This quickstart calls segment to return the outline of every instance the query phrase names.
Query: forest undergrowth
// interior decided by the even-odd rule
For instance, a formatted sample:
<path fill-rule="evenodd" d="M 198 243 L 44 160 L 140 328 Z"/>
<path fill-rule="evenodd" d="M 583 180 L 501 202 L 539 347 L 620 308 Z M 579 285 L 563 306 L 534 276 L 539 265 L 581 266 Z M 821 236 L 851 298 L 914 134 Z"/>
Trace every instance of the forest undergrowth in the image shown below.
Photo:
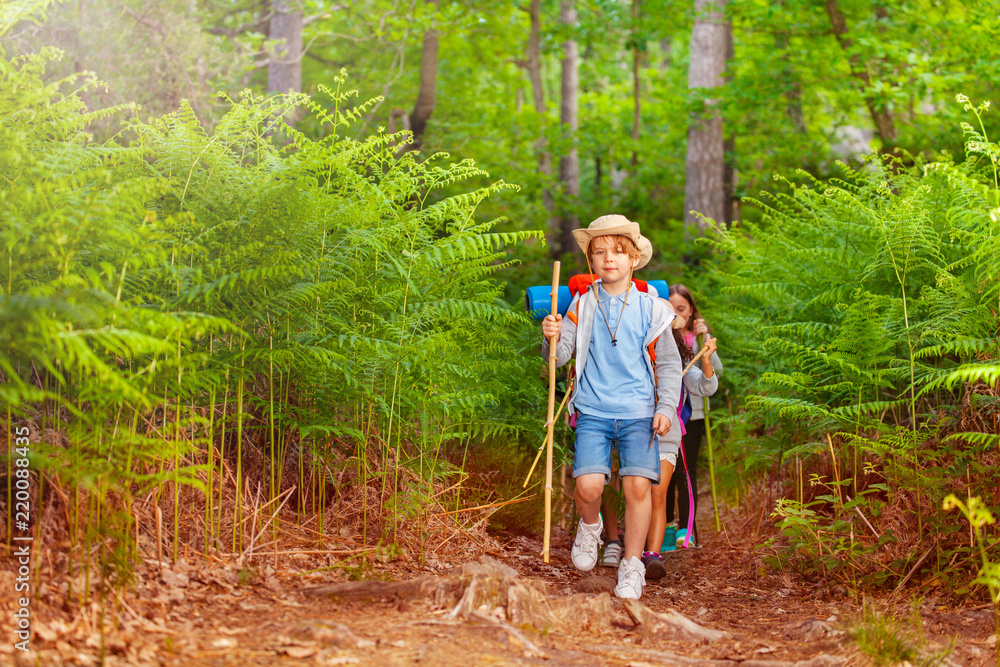
<path fill-rule="evenodd" d="M 67 575 L 66 604 L 85 604 L 95 592 L 125 591 L 135 562 L 224 557 L 242 562 L 295 549 L 329 552 L 332 566 L 363 571 L 379 560 L 428 558 L 438 549 L 486 542 L 486 519 L 499 508 L 531 498 L 531 491 L 500 497 L 487 472 L 467 460 L 496 447 L 511 461 L 521 438 L 542 432 L 531 416 L 544 385 L 524 380 L 537 370 L 523 351 L 535 338 L 529 319 L 503 302 L 498 272 L 512 264 L 506 249 L 540 236 L 534 232 L 498 233 L 474 215 L 482 199 L 512 187 L 501 181 L 459 195 L 437 196 L 441 189 L 484 174 L 469 161 L 451 163 L 441 154 L 422 159 L 398 149 L 405 136 L 381 134 L 356 142 L 343 132 L 367 107 L 338 86 L 316 94 L 257 98 L 246 92 L 209 133 L 188 107 L 148 123 L 130 119 L 130 107 L 88 112 L 79 93 L 100 84 L 86 74 L 50 81 L 45 68 L 59 53 L 47 49 L 39 54 L 0 59 L 0 234 L 4 254 L 0 324 L 0 397 L 3 415 L 2 542 L 32 537 L 34 591 L 56 572 Z M 286 121 L 305 112 L 327 128 L 325 139 L 310 141 Z M 91 142 L 86 128 L 98 119 L 118 119 L 122 131 L 108 143 Z M 0 35 L 19 18 L 5 15 Z"/>
<path fill-rule="evenodd" d="M 540 232 L 499 233 L 476 216 L 481 201 L 513 187 L 504 183 L 447 196 L 468 179 L 486 177 L 474 164 L 401 152 L 404 134 L 350 140 L 344 131 L 368 107 L 340 88 L 263 99 L 246 92 L 209 133 L 188 106 L 149 123 L 131 119 L 129 106 L 89 112 L 78 94 L 98 83 L 85 75 L 52 82 L 45 69 L 57 52 L 0 59 L 0 404 L 6 453 L 0 475 L 1 539 L 9 550 L 15 537 L 32 536 L 34 591 L 57 570 L 66 576 L 65 601 L 69 606 L 127 589 L 134 563 L 192 558 L 250 561 L 314 550 L 354 576 L 375 576 L 374 562 L 426 559 L 464 544 L 488 551 L 490 527 L 537 527 L 537 500 L 517 475 L 541 438 L 538 332 L 524 315 L 503 301 L 499 273 L 513 264 L 518 244 L 541 242 Z M 788 181 L 789 193 L 756 202 L 766 215 L 715 235 L 699 288 L 725 352 L 729 416 L 712 422 L 724 440 L 716 454 L 723 498 L 733 509 L 728 529 L 759 535 L 763 562 L 855 593 L 922 591 L 934 586 L 1000 603 L 1000 558 L 996 558 L 997 449 L 1000 444 L 1000 195 L 997 147 L 978 121 L 988 108 L 962 100 L 970 117 L 964 158 L 874 159 L 831 182 Z M 86 130 L 95 119 L 119 119 L 120 133 L 108 143 L 93 143 Z M 325 139 L 311 140 L 286 121 L 302 112 L 327 129 Z"/>
<path fill-rule="evenodd" d="M 997 184 L 1000 147 L 986 135 L 982 119 L 990 107 L 958 97 L 971 122 L 963 124 L 966 141 L 965 159 L 874 156 L 861 168 L 842 167 L 843 177 L 822 183 L 803 173 L 787 183 L 788 191 L 755 203 L 765 212 L 762 220 L 718 233 L 709 242 L 715 253 L 701 286 L 727 359 L 726 380 L 732 401 L 730 415 L 715 422 L 726 433 L 720 470 L 730 504 L 750 503 L 759 521 L 776 522 L 780 534 L 764 540 L 758 549 L 771 568 L 790 568 L 818 582 L 842 585 L 859 597 L 874 592 L 921 594 L 937 588 L 998 603 L 997 469 L 1000 424 L 1000 189 Z"/>

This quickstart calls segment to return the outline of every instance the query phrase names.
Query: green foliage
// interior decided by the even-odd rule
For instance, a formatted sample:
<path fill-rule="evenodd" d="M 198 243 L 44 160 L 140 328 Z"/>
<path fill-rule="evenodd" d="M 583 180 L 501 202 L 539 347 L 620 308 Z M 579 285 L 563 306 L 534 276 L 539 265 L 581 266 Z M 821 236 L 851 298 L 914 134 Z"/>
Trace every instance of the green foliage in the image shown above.
<path fill-rule="evenodd" d="M 994 545 L 988 543 L 985 533 L 986 527 L 996 523 L 994 515 L 979 497 L 970 497 L 967 504 L 963 502 L 953 494 L 949 494 L 943 501 L 943 510 L 948 511 L 957 508 L 971 525 L 975 535 L 975 540 L 981 560 L 981 566 L 977 577 L 973 582 L 987 588 L 996 613 L 998 604 L 1000 604 L 1000 563 L 990 559 L 989 548 Z"/>
<path fill-rule="evenodd" d="M 497 273 L 513 264 L 512 247 L 539 236 L 533 232 L 501 232 L 475 215 L 484 199 L 513 187 L 499 181 L 462 192 L 460 183 L 488 176 L 468 159 L 451 164 L 444 153 L 419 162 L 413 154 L 394 155 L 399 136 L 379 134 L 357 141 L 345 134 L 362 111 L 344 106 L 349 94 L 322 88 L 314 99 L 295 94 L 264 99 L 246 92 L 209 132 L 188 104 L 158 119 L 127 121 L 127 143 L 92 144 L 85 129 L 96 119 L 109 118 L 120 110 L 88 113 L 79 94 L 96 84 L 79 76 L 49 84 L 44 71 L 55 52 L 0 60 L 0 406 L 7 431 L 24 422 L 38 429 L 32 463 L 53 481 L 93 495 L 98 505 L 69 509 L 107 519 L 89 541 L 108 540 L 106 562 L 119 562 L 132 513 L 110 511 L 140 494 L 173 495 L 174 556 L 178 547 L 181 486 L 195 486 L 206 508 L 205 542 L 220 540 L 225 516 L 211 504 L 231 473 L 239 495 L 250 472 L 265 480 L 268 499 L 277 500 L 294 483 L 300 511 L 326 512 L 330 459 L 357 458 L 366 501 L 370 483 L 379 501 L 364 518 L 388 543 L 397 529 L 374 520 L 400 502 L 425 512 L 430 486 L 405 487 L 411 470 L 432 480 L 457 473 L 439 461 L 445 443 L 476 437 L 511 439 L 538 426 L 531 420 L 541 389 L 534 360 L 520 353 L 535 331 L 527 317 L 506 305 Z M 284 124 L 285 113 L 304 106 L 326 131 L 316 141 Z M 226 517 L 233 549 L 242 549 L 246 538 L 238 500 L 235 515 Z"/>
<path fill-rule="evenodd" d="M 772 538 L 759 547 L 771 553 L 765 557 L 765 562 L 777 569 L 788 567 L 807 574 L 815 573 L 825 578 L 831 577 L 854 588 L 860 584 L 881 585 L 894 573 L 877 567 L 879 548 L 896 539 L 889 533 L 874 537 L 869 533 L 855 533 L 855 517 L 860 516 L 878 516 L 885 504 L 878 496 L 885 486 L 873 486 L 853 500 L 847 493 L 848 483 L 828 484 L 813 473 L 809 485 L 824 487 L 828 492 L 803 503 L 794 499 L 780 498 L 772 516 L 780 519 L 778 525 L 782 538 Z M 831 506 L 835 508 L 832 517 L 825 510 Z"/>
<path fill-rule="evenodd" d="M 201 16 L 193 11 L 194 3 L 184 0 L 160 0 L 151 3 L 140 0 L 125 0 L 113 4 L 96 0 L 36 0 L 13 2 L 5 0 L 0 11 L 10 13 L 17 27 L 6 33 L 0 27 L 0 38 L 7 37 L 8 53 L 34 53 L 46 47 L 58 48 L 67 55 L 58 62 L 49 62 L 49 76 L 62 77 L 81 71 L 95 72 L 106 83 L 79 91 L 79 95 L 91 110 L 121 104 L 135 104 L 131 112 L 145 119 L 158 116 L 178 108 L 182 100 L 187 100 L 206 123 L 214 122 L 226 109 L 215 97 L 216 90 L 238 90 L 240 78 L 251 64 L 227 53 L 236 41 L 202 29 Z M 99 137 L 112 136 L 122 128 L 116 118 L 88 124 L 87 129 Z M 34 17 L 30 26 L 24 17 Z"/>
<path fill-rule="evenodd" d="M 826 467 L 825 484 L 843 487 L 845 498 L 813 494 L 780 502 L 777 513 L 784 536 L 782 562 L 790 563 L 803 554 L 816 561 L 800 567 L 840 571 L 871 585 L 884 581 L 891 548 L 852 571 L 837 562 L 854 559 L 854 536 L 871 534 L 858 513 L 844 508 L 874 489 L 887 514 L 906 517 L 894 523 L 895 537 L 908 545 L 930 536 L 948 540 L 947 519 L 924 509 L 971 480 L 973 493 L 993 487 L 997 478 L 979 459 L 995 443 L 1000 283 L 1000 228 L 998 224 L 997 149 L 981 124 L 966 127 L 968 159 L 959 164 L 945 156 L 909 168 L 890 158 L 873 158 L 863 170 L 842 166 L 843 177 L 827 183 L 807 178 L 759 202 L 764 219 L 718 235 L 710 242 L 719 253 L 705 282 L 724 294 L 709 305 L 728 362 L 726 376 L 738 395 L 746 393 L 746 422 L 729 441 L 728 463 L 759 470 L 797 456 Z M 958 101 L 979 120 L 989 105 L 974 107 L 963 97 Z"/>
<path fill-rule="evenodd" d="M 930 667 L 946 663 L 951 647 L 935 650 L 930 647 L 924 635 L 919 607 L 919 603 L 915 600 L 908 618 L 901 620 L 885 615 L 866 605 L 861 618 L 851 627 L 849 633 L 859 650 L 870 658 L 875 665 L 888 665 L 909 664 Z"/>
<path fill-rule="evenodd" d="M 467 0 L 418 1 L 369 0 L 344 3 L 297 0 L 293 5 L 303 13 L 302 91 L 332 84 L 342 66 L 350 70 L 354 87 L 381 99 L 359 107 L 349 133 L 356 138 L 373 136 L 394 125 L 416 100 L 424 33 L 433 28 L 439 37 L 434 110 L 423 141 L 426 152 L 448 151 L 459 161 L 472 157 L 487 173 L 516 175 L 522 192 L 489 198 L 478 211 L 481 219 L 504 218 L 497 230 L 543 229 L 554 216 L 572 214 L 584 221 L 615 210 L 642 222 L 658 253 L 645 275 L 686 283 L 695 282 L 703 255 L 689 244 L 683 229 L 686 138 L 690 122 L 710 94 L 723 114 L 726 136 L 734 140 L 725 157 L 737 174 L 736 197 L 758 197 L 762 189 L 783 190 L 786 183 L 771 177 L 801 168 L 824 179 L 835 171 L 837 158 L 856 166 L 870 147 L 886 147 L 902 156 L 928 156 L 941 149 L 962 153 L 953 129 L 962 112 L 948 102 L 961 90 L 977 98 L 993 94 L 990 82 L 999 79 L 996 7 L 982 0 L 950 3 L 884 1 L 876 4 L 838 2 L 847 26 L 842 42 L 835 37 L 823 3 L 797 1 L 730 0 L 726 12 L 733 29 L 733 52 L 721 87 L 710 92 L 687 88 L 694 3 L 666 0 L 626 3 L 601 0 L 578 5 L 577 24 L 568 29 L 559 23 L 559 2 L 540 1 L 541 110 L 537 110 L 525 65 L 530 23 L 526 2 Z M 45 20 L 1 34 L 10 53 L 29 53 L 51 44 L 69 53 L 60 71 L 93 70 L 109 85 L 85 92 L 89 108 L 134 101 L 143 120 L 177 109 L 185 98 L 208 127 L 229 109 L 211 97 L 220 88 L 235 96 L 244 86 L 259 93 L 267 88 L 266 63 L 281 47 L 269 34 L 270 9 L 268 3 L 165 0 L 159 2 L 70 0 L 52 5 Z M 562 43 L 570 37 L 580 44 L 579 129 L 571 136 L 560 121 Z M 524 266 L 510 273 L 506 301 L 519 301 L 523 286 L 543 283 L 548 249 L 539 242 L 524 248 Z M 558 159 L 574 144 L 580 156 L 580 195 L 567 196 L 558 180 Z M 307 115 L 295 124 L 312 139 L 321 139 L 328 128 L 319 116 Z M 891 116 L 895 138 L 873 136 L 872 108 Z M 489 184 L 487 177 L 476 177 L 431 195 L 431 201 Z M 4 12 L 49 4 L 40 0 L 4 3 Z M 113 122 L 87 126 L 102 137 L 119 129 Z M 639 89 L 638 138 L 633 137 L 635 83 Z M 539 165 L 542 146 L 551 154 L 548 174 Z M 741 207 L 742 215 L 756 222 L 760 212 L 750 205 Z M 995 134 L 996 119 L 984 119 Z"/>

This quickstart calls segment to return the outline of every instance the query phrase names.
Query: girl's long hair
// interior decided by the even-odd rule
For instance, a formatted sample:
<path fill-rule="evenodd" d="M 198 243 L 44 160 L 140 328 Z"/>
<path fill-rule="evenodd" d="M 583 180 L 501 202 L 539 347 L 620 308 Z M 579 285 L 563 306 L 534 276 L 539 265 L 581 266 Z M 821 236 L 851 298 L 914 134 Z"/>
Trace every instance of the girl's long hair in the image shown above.
<path fill-rule="evenodd" d="M 672 333 L 682 361 L 682 366 L 686 367 L 694 357 L 694 351 L 685 342 L 680 329 L 671 329 Z"/>
<path fill-rule="evenodd" d="M 684 284 L 672 284 L 669 288 L 669 296 L 679 295 L 687 301 L 692 311 L 691 316 L 685 327 L 686 329 L 693 330 L 695 320 L 703 318 L 689 289 Z M 709 333 L 713 332 L 710 326 L 708 327 Z"/>

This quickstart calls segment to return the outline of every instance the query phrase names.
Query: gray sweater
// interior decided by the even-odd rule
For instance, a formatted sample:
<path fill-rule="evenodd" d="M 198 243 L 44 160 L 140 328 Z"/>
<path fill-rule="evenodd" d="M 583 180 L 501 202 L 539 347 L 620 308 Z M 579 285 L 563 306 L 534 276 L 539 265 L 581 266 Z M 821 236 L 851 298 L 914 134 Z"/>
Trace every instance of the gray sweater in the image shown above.
<path fill-rule="evenodd" d="M 709 397 L 715 394 L 718 388 L 719 377 L 723 368 L 717 352 L 711 355 L 710 361 L 715 374 L 710 378 L 706 378 L 701 369 L 700 360 L 693 365 L 684 377 L 684 388 L 689 393 L 692 412 L 689 421 L 694 420 L 704 419 L 706 406 Z M 700 349 L 696 336 L 692 345 L 695 355 Z"/>
<path fill-rule="evenodd" d="M 644 356 L 651 383 L 655 377 L 656 413 L 664 415 L 670 419 L 671 427 L 667 435 L 660 438 L 660 452 L 678 452 L 681 437 L 677 411 L 680 395 L 682 366 L 679 352 L 668 327 L 675 315 L 667 302 L 640 292 L 640 299 L 651 298 L 653 303 L 652 312 L 652 325 L 645 335 L 643 346 L 648 351 Z M 576 373 L 579 378 L 585 372 L 593 326 L 598 305 L 592 290 L 588 290 L 584 295 L 575 297 L 568 308 L 567 316 L 563 318 L 559 341 L 556 346 L 556 362 L 558 366 L 564 365 L 576 355 Z M 573 405 L 579 385 L 575 383 L 568 407 L 570 414 L 574 409 Z M 547 338 L 543 341 L 542 354 L 545 359 L 549 357 L 549 344 Z M 647 347 L 654 342 L 655 363 L 651 360 Z"/>

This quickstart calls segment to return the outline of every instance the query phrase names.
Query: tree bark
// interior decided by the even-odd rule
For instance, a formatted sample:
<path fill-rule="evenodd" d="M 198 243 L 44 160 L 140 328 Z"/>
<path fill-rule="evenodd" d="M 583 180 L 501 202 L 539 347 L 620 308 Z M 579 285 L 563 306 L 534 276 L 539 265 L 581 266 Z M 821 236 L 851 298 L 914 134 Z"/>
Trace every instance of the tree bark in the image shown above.
<path fill-rule="evenodd" d="M 723 187 L 724 209 L 724 221 L 726 228 L 730 229 L 734 221 L 739 219 L 739 200 L 736 194 L 737 173 L 736 168 L 736 147 L 735 136 L 730 132 L 724 139 L 723 151 L 724 155 Z M 735 57 L 732 22 L 725 21 L 725 58 L 727 63 L 732 62 Z M 724 79 L 727 84 L 732 81 L 732 74 L 728 72 Z"/>
<path fill-rule="evenodd" d="M 570 147 L 566 154 L 560 158 L 559 172 L 564 194 L 564 209 L 559 218 L 559 226 L 556 232 L 559 240 L 554 249 L 559 255 L 571 252 L 575 244 L 571 231 L 580 225 L 576 214 L 568 210 L 576 204 L 579 196 L 579 163 L 576 136 L 578 128 L 578 93 L 579 89 L 578 66 L 578 44 L 573 38 L 567 38 L 563 45 L 563 56 L 561 78 L 561 100 L 560 117 L 563 128 L 570 140 Z M 561 0 L 560 21 L 567 30 L 573 30 L 577 19 L 575 0 Z"/>
<path fill-rule="evenodd" d="M 842 49 L 847 55 L 852 75 L 858 82 L 876 132 L 883 145 L 883 152 L 892 152 L 895 146 L 897 137 L 893 117 L 891 112 L 883 101 L 877 99 L 870 91 L 870 79 L 867 69 L 867 63 L 863 62 L 857 53 L 852 52 L 854 41 L 847 36 L 848 30 L 845 18 L 840 8 L 838 0 L 825 0 L 825 9 L 830 19 L 833 32 Z"/>
<path fill-rule="evenodd" d="M 530 17 L 531 24 L 528 42 L 526 48 L 526 60 L 524 64 L 531 86 L 533 102 L 535 112 L 541 116 L 546 115 L 546 108 L 541 69 L 540 46 L 540 0 L 532 0 L 528 10 Z M 547 140 L 543 135 L 536 143 L 536 148 L 538 155 L 538 171 L 546 181 L 552 172 L 551 155 L 547 147 Z M 555 207 L 553 193 L 549 187 L 544 187 L 542 194 L 544 207 L 550 218 Z M 550 225 L 557 224 L 550 219 Z"/>
<path fill-rule="evenodd" d="M 409 116 L 405 109 L 397 108 L 399 107 L 390 109 L 388 131 L 389 135 L 394 134 L 398 131 L 403 130 L 410 131 Z M 400 127 L 397 127 L 397 118 L 399 123 Z"/>
<path fill-rule="evenodd" d="M 634 176 L 638 162 L 638 143 L 640 134 L 641 114 L 641 97 L 640 64 L 641 54 L 640 45 L 641 33 L 640 29 L 641 9 L 641 0 L 632 0 L 632 41 L 633 61 L 632 65 L 633 87 L 633 98 L 634 108 L 632 134 L 633 149 L 631 162 L 632 170 L 632 176 Z"/>
<path fill-rule="evenodd" d="M 273 93 L 302 92 L 301 70 L 303 14 L 294 0 L 273 0 L 271 4 L 273 13 L 268 24 L 269 38 L 277 42 L 274 53 L 268 63 L 268 72 L 267 91 Z"/>
<path fill-rule="evenodd" d="M 545 114 L 545 104 L 541 70 L 540 49 L 540 0 L 532 0 L 528 10 L 531 24 L 528 42 L 526 48 L 526 61 L 525 65 L 531 86 L 535 112 L 541 114 Z"/>
<path fill-rule="evenodd" d="M 686 164 L 685 201 L 685 229 L 696 226 L 701 233 L 711 223 L 696 215 L 695 212 L 717 223 L 725 221 L 724 164 L 724 147 L 722 119 L 716 108 L 717 101 L 707 97 L 704 108 L 689 127 Z M 696 18 L 691 40 L 691 55 L 689 67 L 689 89 L 711 89 L 722 85 L 726 51 L 725 0 L 695 0 Z"/>
<path fill-rule="evenodd" d="M 783 64 L 782 73 L 784 94 L 786 102 L 785 114 L 795 131 L 800 134 L 806 134 L 807 128 L 802 107 L 802 85 L 797 74 L 789 63 L 787 54 L 790 46 L 790 40 L 787 32 L 780 32 L 775 35 L 775 47 L 780 54 Z"/>
<path fill-rule="evenodd" d="M 672 37 L 668 36 L 660 40 L 661 61 L 659 65 L 659 71 L 663 73 L 668 72 L 672 64 Z"/>
<path fill-rule="evenodd" d="M 423 41 L 420 74 L 420 88 L 415 106 L 409 117 L 409 123 L 413 136 L 412 142 L 406 150 L 419 150 L 422 145 L 426 128 L 435 106 L 436 80 L 438 48 L 438 34 L 435 28 L 431 28 L 425 32 Z M 436 0 L 427 0 L 427 4 L 436 5 Z"/>

